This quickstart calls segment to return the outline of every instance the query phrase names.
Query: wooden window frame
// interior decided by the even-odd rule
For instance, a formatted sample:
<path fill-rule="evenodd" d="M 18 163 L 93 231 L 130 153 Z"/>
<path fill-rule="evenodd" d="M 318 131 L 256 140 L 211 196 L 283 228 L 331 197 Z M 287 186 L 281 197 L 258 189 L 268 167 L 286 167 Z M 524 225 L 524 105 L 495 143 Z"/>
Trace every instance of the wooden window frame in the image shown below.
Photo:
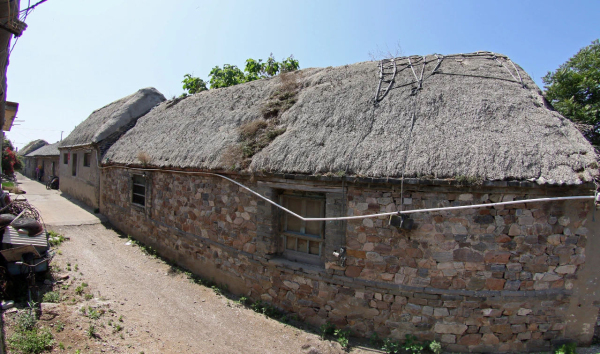
<path fill-rule="evenodd" d="M 139 207 L 145 208 L 147 193 L 147 176 L 139 174 L 133 174 L 131 178 L 131 197 L 130 199 L 132 204 Z M 138 187 L 142 187 L 144 190 L 143 194 L 135 192 L 135 187 L 137 186 Z M 142 198 L 143 198 L 143 204 L 134 201 L 135 197 Z M 136 183 L 136 177 L 139 177 L 143 179 L 143 183 Z"/>
<path fill-rule="evenodd" d="M 86 167 L 90 167 L 91 163 L 90 164 L 91 158 L 91 152 L 84 152 L 83 157 L 83 166 Z"/>
<path fill-rule="evenodd" d="M 325 221 L 320 221 L 320 235 L 305 234 L 306 224 L 305 220 L 301 222 L 301 232 L 287 231 L 288 218 L 295 218 L 294 216 L 284 211 L 281 218 L 281 228 L 280 233 L 282 250 L 281 252 L 284 257 L 291 260 L 310 264 L 321 265 L 325 243 Z M 302 216 L 307 215 L 307 205 L 306 201 L 311 200 L 316 200 L 320 202 L 320 206 L 319 217 L 325 217 L 326 200 L 325 195 L 320 194 L 296 192 L 297 191 L 285 191 L 280 194 L 279 199 L 280 204 L 287 207 L 286 199 L 298 199 L 302 201 L 302 212 L 298 214 Z M 319 242 L 319 250 L 318 254 L 314 254 L 310 253 L 310 242 Z M 299 244 L 298 240 L 306 240 L 306 250 L 298 250 Z M 295 242 L 294 249 L 288 249 L 288 241 L 291 237 Z"/>

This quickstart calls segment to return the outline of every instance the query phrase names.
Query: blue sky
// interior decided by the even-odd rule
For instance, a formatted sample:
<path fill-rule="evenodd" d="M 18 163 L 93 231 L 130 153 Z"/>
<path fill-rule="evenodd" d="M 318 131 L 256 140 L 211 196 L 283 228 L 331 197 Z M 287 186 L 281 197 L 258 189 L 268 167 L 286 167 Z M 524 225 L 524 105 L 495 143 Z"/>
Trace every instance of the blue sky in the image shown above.
<path fill-rule="evenodd" d="M 48 0 L 27 17 L 28 27 L 12 51 L 8 73 L 8 100 L 20 102 L 18 118 L 23 121 L 6 135 L 20 148 L 33 139 L 44 139 L 52 143 L 58 141 L 62 130 L 65 136 L 94 110 L 143 87 L 154 86 L 168 98 L 183 93 L 181 81 L 185 73 L 206 78 L 212 67 L 226 63 L 243 67 L 247 58 L 266 58 L 272 52 L 278 60 L 293 54 L 300 62 L 301 68 L 335 66 L 370 60 L 372 54 L 401 51 L 401 55 L 448 54 L 486 50 L 506 54 L 526 70 L 541 87 L 541 76 L 558 67 L 581 48 L 600 36 L 600 1 L 487 1 L 302 1 L 286 2 L 282 1 L 112 0 L 92 1 L 70 0 Z"/>

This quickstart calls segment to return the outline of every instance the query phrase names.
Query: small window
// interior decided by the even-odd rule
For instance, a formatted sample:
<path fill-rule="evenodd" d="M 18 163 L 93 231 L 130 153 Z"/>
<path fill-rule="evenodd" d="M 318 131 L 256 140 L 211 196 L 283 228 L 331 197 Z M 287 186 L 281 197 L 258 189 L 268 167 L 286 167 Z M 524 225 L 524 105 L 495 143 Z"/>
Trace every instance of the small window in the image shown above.
<path fill-rule="evenodd" d="M 76 176 L 77 174 L 77 155 L 78 154 L 74 153 L 72 155 L 72 176 Z"/>
<path fill-rule="evenodd" d="M 83 166 L 86 167 L 90 167 L 90 165 L 91 153 L 84 153 L 83 158 Z"/>
<path fill-rule="evenodd" d="M 132 182 L 132 203 L 141 206 L 145 206 L 146 188 L 146 178 L 141 175 L 133 175 Z"/>
<path fill-rule="evenodd" d="M 63 156 L 63 162 L 66 166 L 68 164 L 69 158 L 68 153 L 64 153 Z"/>
<path fill-rule="evenodd" d="M 282 225 L 282 246 L 284 255 L 289 259 L 311 263 L 318 263 L 323 251 L 324 231 L 324 222 L 320 221 L 308 222 L 303 221 L 285 211 L 283 216 Z M 325 199 L 323 195 L 293 194 L 289 193 L 281 196 L 282 205 L 288 209 L 301 216 L 311 218 L 324 217 L 325 209 Z"/>

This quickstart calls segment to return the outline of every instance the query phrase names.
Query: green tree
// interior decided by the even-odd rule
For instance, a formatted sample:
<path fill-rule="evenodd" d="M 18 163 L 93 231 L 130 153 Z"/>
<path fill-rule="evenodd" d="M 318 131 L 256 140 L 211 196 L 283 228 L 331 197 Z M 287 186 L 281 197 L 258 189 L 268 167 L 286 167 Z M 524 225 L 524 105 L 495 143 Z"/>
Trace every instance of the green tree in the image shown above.
<path fill-rule="evenodd" d="M 545 91 L 545 96 L 559 113 L 575 122 L 589 124 L 598 127 L 600 122 L 600 41 L 597 39 L 589 45 L 583 48 L 554 72 L 549 72 L 543 79 Z"/>
<path fill-rule="evenodd" d="M 224 64 L 222 68 L 218 66 L 214 67 L 209 74 L 209 81 L 211 89 L 231 86 L 264 78 L 275 76 L 281 73 L 293 71 L 299 69 L 299 61 L 295 59 L 291 55 L 280 62 L 276 61 L 272 53 L 264 63 L 262 59 L 257 60 L 250 58 L 246 60 L 246 65 L 243 71 L 234 65 Z M 182 96 L 207 90 L 207 83 L 201 79 L 186 73 L 183 82 L 183 89 L 187 91 Z"/>
<path fill-rule="evenodd" d="M 211 88 L 218 88 L 231 86 L 246 82 L 246 78 L 243 71 L 238 68 L 237 66 L 228 64 L 224 64 L 222 69 L 218 66 L 214 67 L 209 74 Z"/>
<path fill-rule="evenodd" d="M 289 72 L 294 71 L 299 69 L 299 61 L 293 58 L 293 55 L 290 55 L 290 57 L 284 59 L 281 63 L 281 72 Z"/>
<path fill-rule="evenodd" d="M 272 53 L 271 53 L 265 64 L 265 66 L 264 73 L 266 77 L 271 77 L 277 75 L 279 72 L 280 67 L 280 63 L 276 61 Z"/>
<path fill-rule="evenodd" d="M 183 89 L 187 91 L 188 92 L 183 95 L 189 94 L 189 95 L 193 94 L 207 90 L 206 83 L 205 81 L 197 77 L 193 77 L 193 76 L 189 74 L 185 74 L 184 76 L 184 80 L 182 81 L 183 85 Z"/>
<path fill-rule="evenodd" d="M 262 61 L 262 59 L 257 60 L 250 58 L 246 60 L 246 65 L 244 70 L 246 74 L 246 82 L 248 82 L 260 79 L 262 76 L 264 71 L 265 65 Z"/>
<path fill-rule="evenodd" d="M 280 73 L 293 71 L 299 69 L 299 64 L 298 60 L 295 60 L 291 54 L 289 57 L 282 60 L 282 62 L 277 62 L 272 53 L 264 64 L 261 59 L 257 60 L 251 58 L 246 61 L 245 74 L 246 72 L 246 82 L 252 81 L 257 79 L 271 77 L 279 74 Z"/>

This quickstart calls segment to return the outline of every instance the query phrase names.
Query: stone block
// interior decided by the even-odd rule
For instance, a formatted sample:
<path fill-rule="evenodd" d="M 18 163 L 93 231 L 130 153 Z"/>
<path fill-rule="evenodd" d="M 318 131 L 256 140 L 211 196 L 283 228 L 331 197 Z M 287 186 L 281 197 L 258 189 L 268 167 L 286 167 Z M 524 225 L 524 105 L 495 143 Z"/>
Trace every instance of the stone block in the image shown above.
<path fill-rule="evenodd" d="M 450 334 L 461 335 L 467 330 L 468 326 L 465 325 L 460 323 L 441 323 L 439 322 L 434 325 L 433 331 L 436 333 L 441 334 Z"/>
<path fill-rule="evenodd" d="M 482 338 L 482 334 L 466 334 L 459 339 L 458 342 L 459 345 L 471 346 L 475 346 L 480 344 Z"/>
<path fill-rule="evenodd" d="M 459 201 L 473 201 L 473 194 L 460 194 L 458 198 Z"/>
<path fill-rule="evenodd" d="M 477 277 L 473 277 L 468 280 L 467 287 L 468 290 L 479 290 L 483 289 L 486 284 L 486 279 L 484 278 Z"/>
<path fill-rule="evenodd" d="M 507 264 L 510 258 L 510 252 L 504 251 L 489 251 L 485 253 L 484 258 L 486 264 L 491 264 L 489 263 L 498 264 Z"/>
<path fill-rule="evenodd" d="M 518 224 L 521 225 L 533 225 L 535 221 L 535 219 L 531 216 L 522 216 L 518 217 Z"/>
<path fill-rule="evenodd" d="M 347 249 L 347 254 L 348 256 L 357 258 L 361 259 L 365 259 L 366 257 L 366 252 L 364 251 L 352 249 Z"/>
<path fill-rule="evenodd" d="M 518 291 L 521 285 L 521 281 L 519 280 L 508 280 L 505 285 L 503 290 Z"/>
<path fill-rule="evenodd" d="M 493 216 L 489 215 L 478 215 L 474 217 L 473 221 L 478 224 L 491 224 L 495 222 L 495 220 Z"/>
<path fill-rule="evenodd" d="M 452 344 L 456 343 L 456 335 L 450 334 L 443 334 L 441 337 L 441 342 L 447 344 Z"/>
<path fill-rule="evenodd" d="M 525 332 L 527 330 L 527 326 L 523 324 L 520 324 L 516 325 L 511 325 L 511 329 L 514 334 Z"/>
<path fill-rule="evenodd" d="M 506 280 L 504 279 L 490 278 L 485 280 L 486 288 L 490 290 L 503 290 Z"/>
<path fill-rule="evenodd" d="M 490 333 L 484 333 L 481 339 L 481 343 L 485 345 L 495 345 L 499 344 L 499 339 L 494 334 Z"/>
<path fill-rule="evenodd" d="M 560 244 L 561 242 L 561 236 L 563 235 L 558 234 L 554 234 L 547 237 L 547 243 L 551 245 L 556 246 Z"/>
<path fill-rule="evenodd" d="M 375 252 L 366 252 L 366 259 L 367 259 L 373 262 L 383 262 L 383 258 L 379 253 Z"/>
<path fill-rule="evenodd" d="M 518 236 L 522 234 L 522 231 L 520 226 L 516 224 L 512 224 L 509 229 L 508 234 L 510 236 Z"/>
<path fill-rule="evenodd" d="M 288 280 L 284 280 L 283 283 L 285 286 L 295 291 L 299 289 L 300 285 L 298 283 L 289 281 Z"/>
<path fill-rule="evenodd" d="M 474 325 L 470 325 L 465 333 L 468 334 L 473 334 L 478 333 L 479 329 L 479 327 Z"/>
<path fill-rule="evenodd" d="M 523 308 L 519 308 L 518 312 L 517 313 L 518 316 L 525 316 L 531 314 L 533 311 L 531 309 Z"/>
<path fill-rule="evenodd" d="M 501 316 L 503 311 L 498 309 L 486 308 L 488 309 L 483 309 L 482 312 L 483 316 L 488 317 L 497 317 Z"/>
<path fill-rule="evenodd" d="M 558 219 L 558 223 L 562 226 L 566 227 L 567 226 L 570 224 L 570 218 L 566 216 L 562 216 Z"/>
<path fill-rule="evenodd" d="M 475 252 L 469 248 L 459 248 L 461 249 L 454 250 L 453 253 L 453 259 L 454 261 L 465 262 L 473 262 L 478 263 L 483 262 L 484 258 L 483 257 L 480 253 L 476 252 Z"/>
<path fill-rule="evenodd" d="M 433 252 L 432 257 L 435 261 L 443 263 L 444 262 L 452 262 L 454 258 L 453 253 L 454 252 L 450 252 L 446 251 L 444 252 Z"/>
<path fill-rule="evenodd" d="M 409 303 L 405 305 L 405 311 L 410 314 L 413 315 L 420 315 L 422 312 L 422 306 L 410 303 Z"/>
<path fill-rule="evenodd" d="M 394 283 L 399 284 L 404 284 L 404 283 L 406 276 L 403 274 L 395 274 L 394 281 Z"/>
<path fill-rule="evenodd" d="M 575 265 L 560 265 L 562 266 L 558 266 L 555 270 L 556 273 L 561 274 L 574 274 L 577 268 L 577 266 Z"/>
<path fill-rule="evenodd" d="M 552 282 L 563 279 L 562 278 L 562 276 L 552 273 L 545 273 L 541 279 L 542 282 Z M 535 278 L 534 279 L 535 281 Z"/>
<path fill-rule="evenodd" d="M 441 307 L 443 308 L 435 308 L 433 313 L 434 317 L 445 317 L 449 316 L 449 312 L 448 309 Z"/>

